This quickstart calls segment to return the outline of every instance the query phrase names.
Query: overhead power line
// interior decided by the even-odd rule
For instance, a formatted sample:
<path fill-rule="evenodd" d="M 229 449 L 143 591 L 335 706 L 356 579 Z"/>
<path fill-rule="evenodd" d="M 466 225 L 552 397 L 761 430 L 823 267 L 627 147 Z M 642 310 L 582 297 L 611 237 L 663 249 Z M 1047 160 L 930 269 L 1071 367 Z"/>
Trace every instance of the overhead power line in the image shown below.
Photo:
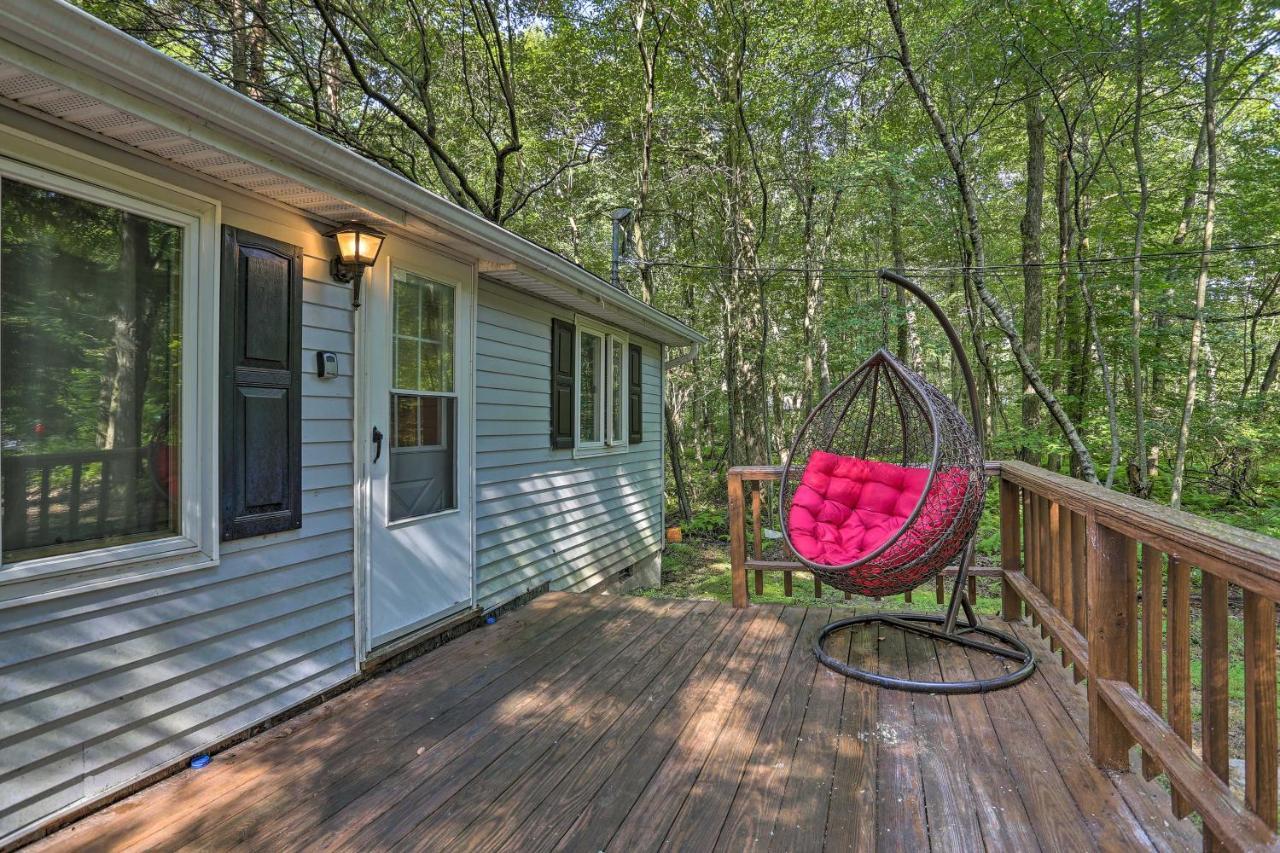
<path fill-rule="evenodd" d="M 878 275 L 880 267 L 865 268 L 829 266 L 807 268 L 792 266 L 738 267 L 730 265 L 690 263 L 668 259 L 642 260 L 627 258 L 627 262 L 635 266 L 643 266 L 725 272 L 745 272 L 769 274 L 803 274 L 807 272 L 820 272 L 827 277 L 864 276 L 872 277 Z M 1135 262 L 1139 255 L 1088 258 L 1081 260 L 1073 259 L 1064 264 L 1057 262 L 988 264 L 981 267 L 957 266 L 905 267 L 907 274 L 926 275 L 972 271 L 1022 270 L 1028 268 L 1045 268 L 1076 267 L 1082 262 L 1089 265 L 1097 265 Z M 1199 249 L 1146 253 L 1139 257 L 1144 262 L 1172 258 L 1192 258 L 1208 255 L 1263 251 L 1280 247 L 1280 242 L 1259 244 L 1226 246 L 1207 250 Z"/>

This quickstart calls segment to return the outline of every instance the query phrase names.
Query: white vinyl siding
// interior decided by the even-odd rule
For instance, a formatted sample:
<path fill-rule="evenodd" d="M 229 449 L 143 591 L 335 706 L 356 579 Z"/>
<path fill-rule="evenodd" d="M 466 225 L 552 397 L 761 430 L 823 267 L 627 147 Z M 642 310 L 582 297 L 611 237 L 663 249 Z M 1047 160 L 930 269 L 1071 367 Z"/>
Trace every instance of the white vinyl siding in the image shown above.
<path fill-rule="evenodd" d="M 478 301 L 476 361 L 476 562 L 478 603 L 487 609 L 545 583 L 553 589 L 583 590 L 661 549 L 662 483 L 659 369 L 660 347 L 632 335 L 629 342 L 642 346 L 644 440 L 623 453 L 574 458 L 574 451 L 550 448 L 550 332 L 552 315 L 571 321 L 572 315 L 482 277 Z"/>
<path fill-rule="evenodd" d="M 353 345 L 350 288 L 320 281 L 328 262 L 309 250 L 305 263 L 303 322 L 303 528 L 224 544 L 218 567 L 21 604 L 13 599 L 40 595 L 45 589 L 36 582 L 5 587 L 8 602 L 0 605 L 0 839 L 85 798 L 103 793 L 287 709 L 354 674 L 352 560 L 352 484 Z M 317 348 L 338 352 L 339 375 L 327 381 L 314 376 Z M 293 232 L 276 228 L 267 235 L 289 240 Z"/>

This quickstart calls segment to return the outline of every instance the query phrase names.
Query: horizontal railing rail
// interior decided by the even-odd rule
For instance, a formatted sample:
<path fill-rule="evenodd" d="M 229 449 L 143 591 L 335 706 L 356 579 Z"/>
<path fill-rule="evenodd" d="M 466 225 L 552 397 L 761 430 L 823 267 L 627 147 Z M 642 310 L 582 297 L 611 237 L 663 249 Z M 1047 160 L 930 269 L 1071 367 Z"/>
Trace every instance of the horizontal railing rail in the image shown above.
<path fill-rule="evenodd" d="M 987 470 L 999 483 L 1001 566 L 983 571 L 1002 577 L 1002 616 L 1009 621 L 1029 617 L 1079 681 L 1088 681 L 1089 747 L 1095 764 L 1114 771 L 1130 771 L 1130 750 L 1141 749 L 1141 772 L 1149 779 L 1161 774 L 1167 778 L 1174 815 L 1200 814 L 1206 849 L 1280 849 L 1277 827 L 1277 663 L 1276 602 L 1280 600 L 1280 541 L 1019 462 L 992 462 Z M 805 567 L 784 549 L 782 559 L 762 559 L 761 485 L 781 478 L 781 466 L 732 467 L 728 480 L 733 605 L 749 604 L 748 572 L 756 572 L 755 594 L 761 594 L 763 571 L 784 571 L 789 595 L 791 573 Z M 1230 650 L 1229 639 L 1231 601 L 1238 601 L 1243 634 L 1243 744 L 1244 796 L 1231 788 Z M 1193 575 L 1199 572 L 1199 643 L 1193 642 Z M 1193 699 L 1199 696 L 1200 744 L 1193 735 Z M 1197 648 L 1200 675 L 1198 692 L 1192 677 Z M 940 603 L 944 592 L 940 577 L 935 586 Z"/>

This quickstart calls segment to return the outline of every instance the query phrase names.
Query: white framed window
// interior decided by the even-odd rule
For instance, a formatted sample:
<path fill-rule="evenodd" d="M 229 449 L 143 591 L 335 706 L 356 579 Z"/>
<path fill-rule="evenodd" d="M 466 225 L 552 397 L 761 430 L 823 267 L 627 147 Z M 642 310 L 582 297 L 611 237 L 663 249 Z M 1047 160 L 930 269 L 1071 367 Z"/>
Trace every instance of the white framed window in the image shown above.
<path fill-rule="evenodd" d="M 199 358 L 217 346 L 217 209 L 214 203 L 87 161 L 73 163 L 75 176 L 0 157 L 0 494 L 4 495 L 0 535 L 0 599 L 6 584 L 75 573 L 77 586 L 129 581 L 144 572 L 168 572 L 212 565 L 217 557 L 216 413 L 217 359 Z"/>
<path fill-rule="evenodd" d="M 620 332 L 594 323 L 579 316 L 575 320 L 575 450 L 589 455 L 594 452 L 619 452 L 627 449 L 627 338 Z"/>

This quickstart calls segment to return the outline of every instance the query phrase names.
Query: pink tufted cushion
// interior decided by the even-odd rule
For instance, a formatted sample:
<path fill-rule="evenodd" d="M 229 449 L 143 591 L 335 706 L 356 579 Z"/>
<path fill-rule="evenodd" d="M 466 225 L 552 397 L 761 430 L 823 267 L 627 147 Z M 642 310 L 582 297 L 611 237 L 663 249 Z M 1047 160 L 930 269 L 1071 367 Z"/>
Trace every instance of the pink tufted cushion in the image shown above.
<path fill-rule="evenodd" d="M 838 566 L 851 564 L 881 545 L 901 529 L 919 502 L 929 476 L 929 468 L 904 466 L 816 450 L 809 458 L 800 483 L 794 494 L 788 520 L 788 533 L 793 548 L 801 556 L 817 565 Z M 968 482 L 967 474 L 961 469 L 945 469 L 935 477 L 923 510 L 913 524 L 922 535 L 902 538 L 883 555 L 902 565 L 922 555 L 938 536 L 946 532 L 960 508 Z"/>

